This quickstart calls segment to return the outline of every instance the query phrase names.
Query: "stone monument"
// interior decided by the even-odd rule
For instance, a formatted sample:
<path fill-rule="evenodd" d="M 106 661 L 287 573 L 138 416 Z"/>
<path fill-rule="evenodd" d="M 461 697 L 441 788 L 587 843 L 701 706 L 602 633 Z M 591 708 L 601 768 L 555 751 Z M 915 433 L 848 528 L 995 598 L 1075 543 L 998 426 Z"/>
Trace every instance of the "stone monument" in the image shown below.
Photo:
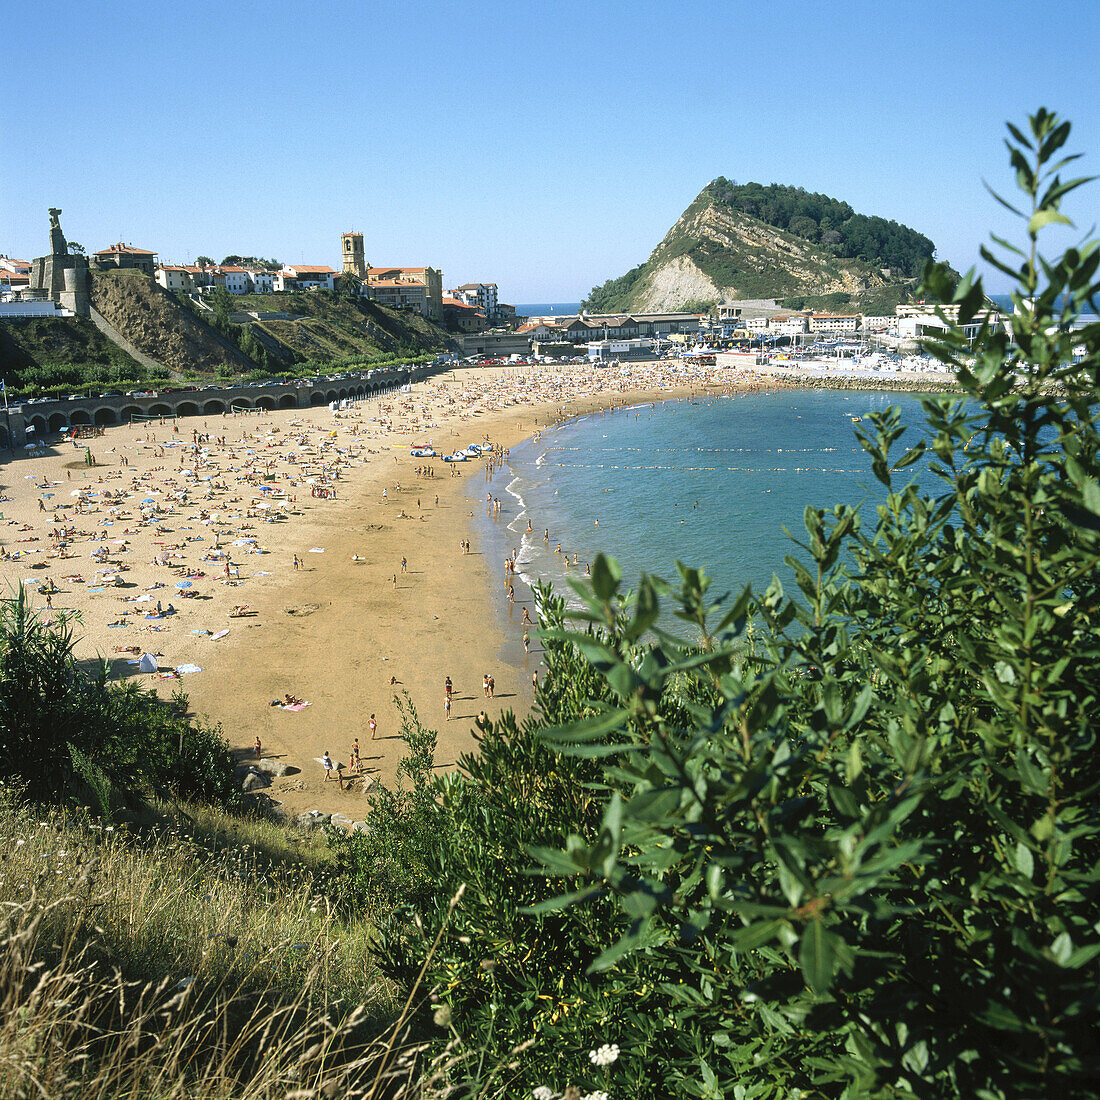
<path fill-rule="evenodd" d="M 90 316 L 89 278 L 88 263 L 85 255 L 69 254 L 68 245 L 59 221 L 61 208 L 50 208 L 50 254 L 33 260 L 29 286 L 30 297 L 50 299 L 63 308 L 85 317 Z"/>

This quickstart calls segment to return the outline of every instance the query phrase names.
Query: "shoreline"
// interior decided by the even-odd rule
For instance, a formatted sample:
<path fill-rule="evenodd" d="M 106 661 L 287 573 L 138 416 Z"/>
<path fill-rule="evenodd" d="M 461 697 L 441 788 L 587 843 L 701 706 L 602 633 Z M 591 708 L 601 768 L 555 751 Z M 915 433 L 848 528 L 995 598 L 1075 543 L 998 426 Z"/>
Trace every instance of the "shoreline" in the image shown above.
<path fill-rule="evenodd" d="M 345 764 L 355 737 L 371 778 L 392 782 L 402 751 L 394 693 L 407 692 L 423 723 L 438 730 L 437 768 L 454 768 L 461 753 L 475 749 L 473 718 L 511 707 L 522 720 L 533 703 L 530 672 L 539 666 L 537 639 L 525 655 L 520 635 L 523 606 L 535 613 L 528 585 L 517 584 L 515 608 L 504 599 L 504 562 L 489 560 L 472 486 L 484 463 L 449 464 L 410 457 L 408 444 L 430 438 L 439 453 L 486 437 L 506 451 L 546 428 L 584 415 L 677 397 L 784 388 L 780 380 L 670 364 L 630 365 L 617 369 L 465 368 L 416 383 L 410 392 L 359 403 L 336 417 L 327 409 L 275 411 L 265 416 L 213 417 L 112 428 L 90 443 L 98 465 L 82 466 L 83 447 L 5 463 L 0 539 L 6 552 L 28 550 L 32 560 L 0 561 L 0 575 L 13 588 L 27 578 L 50 577 L 58 587 L 53 608 L 78 611 L 76 659 L 108 658 L 113 679 L 138 675 L 116 649 L 128 644 L 162 654 L 161 668 L 197 665 L 204 671 L 170 680 L 139 679 L 165 697 L 182 688 L 193 713 L 219 725 L 234 752 L 245 761 L 258 735 L 264 754 L 293 768 L 267 791 L 292 817 L 309 809 L 361 818 L 365 794 L 325 783 L 319 759 L 325 750 Z M 171 565 L 206 573 L 192 581 L 201 598 L 185 599 L 169 569 L 153 564 L 159 546 L 176 539 Z M 64 564 L 47 556 L 51 519 L 79 529 Z M 118 562 L 120 588 L 97 585 L 87 543 Z M 234 574 L 223 589 L 217 563 L 199 564 L 219 526 Z M 178 614 L 150 622 L 133 614 L 138 596 L 172 602 Z M 306 473 L 318 470 L 336 499 L 314 498 Z M 312 704 L 294 713 L 269 704 L 288 693 Z M 187 440 L 202 430 L 216 441 L 192 457 Z M 271 496 L 282 496 L 286 520 L 268 525 Z M 453 710 L 443 714 L 443 680 L 454 682 Z M 481 678 L 488 672 L 496 679 L 496 699 L 484 699 Z M 252 556 L 240 537 L 256 538 L 268 553 Z M 248 616 L 227 619 L 227 610 L 248 603 Z M 367 720 L 377 715 L 379 739 L 371 743 Z M 82 491 L 87 507 L 75 513 L 73 493 Z M 84 585 L 64 581 L 70 571 L 86 575 Z M 436 476 L 417 478 L 416 468 L 428 464 Z M 111 629 L 121 612 L 127 626 Z M 504 527 L 514 514 L 491 521 Z M 125 499 L 104 496 L 126 490 Z"/>

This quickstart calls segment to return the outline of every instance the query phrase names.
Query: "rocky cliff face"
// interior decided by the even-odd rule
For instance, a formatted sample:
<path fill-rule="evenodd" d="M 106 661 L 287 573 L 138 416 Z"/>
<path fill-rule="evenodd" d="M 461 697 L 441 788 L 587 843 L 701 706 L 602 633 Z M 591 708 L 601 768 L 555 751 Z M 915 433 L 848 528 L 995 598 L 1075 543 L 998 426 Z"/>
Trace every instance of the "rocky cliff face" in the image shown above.
<path fill-rule="evenodd" d="M 254 369 L 254 364 L 238 351 L 232 348 L 213 330 L 180 306 L 173 298 L 149 277 L 136 273 L 97 272 L 92 275 L 92 305 L 139 351 L 174 371 L 190 374 L 194 372 L 213 373 L 224 367 L 235 373 Z"/>
<path fill-rule="evenodd" d="M 843 292 L 854 297 L 904 280 L 891 279 L 880 267 L 857 260 L 840 259 L 805 239 L 707 199 L 704 193 L 688 208 L 642 266 L 627 276 L 594 291 L 588 306 L 594 310 L 673 311 L 692 305 L 739 299 L 822 295 Z"/>

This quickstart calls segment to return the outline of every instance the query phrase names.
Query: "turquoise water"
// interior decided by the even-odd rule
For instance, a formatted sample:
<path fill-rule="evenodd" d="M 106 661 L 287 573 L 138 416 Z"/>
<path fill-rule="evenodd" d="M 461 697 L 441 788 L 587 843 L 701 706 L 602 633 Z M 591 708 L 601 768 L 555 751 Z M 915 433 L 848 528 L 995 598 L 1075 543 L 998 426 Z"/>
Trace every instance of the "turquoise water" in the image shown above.
<path fill-rule="evenodd" d="M 870 473 L 870 461 L 856 439 L 853 418 L 897 404 L 904 422 L 914 426 L 903 440 L 916 441 L 923 416 L 919 397 L 899 392 L 789 391 L 666 402 L 577 418 L 513 449 L 506 464 L 489 483 L 478 477 L 468 482 L 471 499 L 480 500 L 481 546 L 494 568 L 515 549 L 519 552 L 519 574 L 524 580 L 547 579 L 564 592 L 566 576 L 581 577 L 598 551 L 615 554 L 629 580 L 644 570 L 674 580 L 676 560 L 705 569 L 714 580 L 713 594 L 750 584 L 761 592 L 776 573 L 787 586 L 793 578 L 782 558 L 795 550 L 782 528 L 802 538 L 804 507 L 863 502 L 869 522 L 881 488 Z M 486 518 L 485 495 L 490 492 L 501 500 L 500 518 Z"/>

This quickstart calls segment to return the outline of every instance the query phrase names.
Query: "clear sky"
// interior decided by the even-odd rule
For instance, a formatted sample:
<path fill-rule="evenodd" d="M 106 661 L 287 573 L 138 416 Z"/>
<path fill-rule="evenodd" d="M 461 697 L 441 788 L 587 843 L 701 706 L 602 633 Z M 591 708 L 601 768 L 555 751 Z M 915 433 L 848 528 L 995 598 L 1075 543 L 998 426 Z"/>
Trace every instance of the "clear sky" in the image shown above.
<path fill-rule="evenodd" d="M 236 253 L 339 267 L 339 233 L 360 229 L 370 263 L 439 266 L 446 286 L 492 280 L 511 303 L 580 300 L 591 287 L 642 262 L 702 187 L 713 178 L 798 185 L 916 228 L 937 242 L 940 257 L 967 269 L 991 230 L 1017 234 L 981 184 L 1012 188 L 1002 141 L 1005 119 L 1021 123 L 1040 104 L 1071 118 L 1085 173 L 1100 174 L 1099 0 L 1025 2 L 865 0 L 831 4 L 789 0 L 461 3 L 414 0 L 393 3 L 262 0 L 7 3 L 2 17 L 5 88 L 0 99 L 0 252 L 28 259 L 47 250 L 49 206 L 60 206 L 65 234 L 93 251 L 121 239 L 177 262 Z M 1100 184 L 1092 185 L 1066 208 L 1084 232 L 1100 211 Z"/>

